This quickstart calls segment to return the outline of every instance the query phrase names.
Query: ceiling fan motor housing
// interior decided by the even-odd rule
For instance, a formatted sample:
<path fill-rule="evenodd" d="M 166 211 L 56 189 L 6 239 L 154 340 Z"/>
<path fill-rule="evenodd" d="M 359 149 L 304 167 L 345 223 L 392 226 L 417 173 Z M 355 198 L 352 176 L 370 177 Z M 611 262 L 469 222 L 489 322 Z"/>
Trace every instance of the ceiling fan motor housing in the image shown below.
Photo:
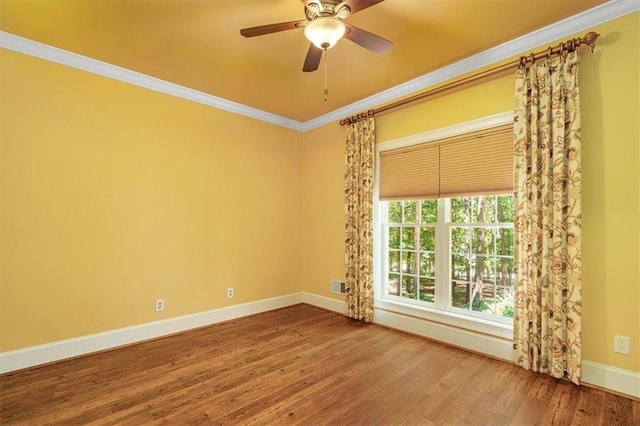
<path fill-rule="evenodd" d="M 344 4 L 338 7 L 343 2 L 338 0 L 325 0 L 323 1 L 311 1 L 305 8 L 305 13 L 307 20 L 311 21 L 320 17 L 336 17 L 340 19 L 345 19 L 349 16 L 351 11 L 348 5 Z"/>

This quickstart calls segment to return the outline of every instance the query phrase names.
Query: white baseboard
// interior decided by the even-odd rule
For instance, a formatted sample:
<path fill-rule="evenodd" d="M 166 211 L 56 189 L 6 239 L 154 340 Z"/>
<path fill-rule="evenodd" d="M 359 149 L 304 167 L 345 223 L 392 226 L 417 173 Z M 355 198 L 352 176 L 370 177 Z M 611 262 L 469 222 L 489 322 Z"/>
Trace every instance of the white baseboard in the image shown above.
<path fill-rule="evenodd" d="M 339 313 L 345 313 L 345 301 L 308 293 L 297 293 L 174 318 L 139 325 L 21 349 L 0 353 L 0 374 L 139 342 L 213 324 L 301 303 L 305 303 Z M 480 334 L 388 311 L 377 309 L 375 313 L 375 322 L 381 325 L 422 336 L 510 362 L 514 359 L 511 342 L 497 337 Z M 640 399 L 640 373 L 584 360 L 582 382 Z"/>
<path fill-rule="evenodd" d="M 208 311 L 109 331 L 6 352 L 0 353 L 0 374 L 100 351 L 168 335 L 242 317 L 302 303 L 303 299 L 303 293 L 296 293 L 212 310 Z"/>
<path fill-rule="evenodd" d="M 583 383 L 588 384 L 638 398 L 640 398 L 640 373 L 614 367 L 590 361 L 583 360 L 582 365 L 582 379 Z"/>
<path fill-rule="evenodd" d="M 306 292 L 302 294 L 302 302 L 308 304 L 328 310 L 343 314 L 345 313 L 345 304 L 344 300 L 339 300 Z"/>

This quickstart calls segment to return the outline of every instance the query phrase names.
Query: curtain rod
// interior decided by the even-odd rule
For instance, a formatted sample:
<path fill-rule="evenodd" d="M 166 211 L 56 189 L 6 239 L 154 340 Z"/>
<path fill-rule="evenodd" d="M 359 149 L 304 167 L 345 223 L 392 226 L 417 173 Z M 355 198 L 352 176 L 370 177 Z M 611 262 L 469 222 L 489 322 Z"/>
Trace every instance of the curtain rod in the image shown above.
<path fill-rule="evenodd" d="M 349 117 L 340 120 L 340 126 L 356 123 L 365 118 L 386 112 L 426 98 L 447 92 L 460 87 L 486 79 L 500 75 L 517 68 L 529 66 L 539 60 L 545 58 L 549 58 L 554 55 L 558 55 L 568 53 L 573 51 L 585 44 L 593 52 L 597 38 L 601 35 L 594 32 L 589 32 L 583 37 L 576 38 L 563 42 L 558 45 L 539 52 L 523 56 L 518 59 L 454 81 L 444 85 L 383 106 L 382 107 Z"/>

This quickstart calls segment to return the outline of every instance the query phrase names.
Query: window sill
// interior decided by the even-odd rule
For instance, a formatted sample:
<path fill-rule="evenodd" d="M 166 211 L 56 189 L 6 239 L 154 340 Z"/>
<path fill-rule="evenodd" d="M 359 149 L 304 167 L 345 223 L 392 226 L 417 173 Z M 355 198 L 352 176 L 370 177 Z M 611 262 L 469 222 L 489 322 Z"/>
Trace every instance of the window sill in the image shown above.
<path fill-rule="evenodd" d="M 415 305 L 394 300 L 380 298 L 375 301 L 374 308 L 418 318 L 461 329 L 470 331 L 511 341 L 513 337 L 513 326 L 510 324 L 505 324 L 488 320 L 466 316 L 455 313 L 433 309 L 428 307 Z"/>

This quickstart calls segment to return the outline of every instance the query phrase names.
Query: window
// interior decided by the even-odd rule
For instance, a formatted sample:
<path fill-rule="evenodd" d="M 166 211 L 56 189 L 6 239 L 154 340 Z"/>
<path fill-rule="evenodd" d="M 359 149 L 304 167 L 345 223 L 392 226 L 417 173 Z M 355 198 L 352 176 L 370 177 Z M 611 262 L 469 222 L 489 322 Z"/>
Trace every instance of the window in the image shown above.
<path fill-rule="evenodd" d="M 377 223 L 378 303 L 381 307 L 473 329 L 495 323 L 501 330 L 512 323 L 514 296 L 514 254 L 513 227 L 514 213 L 512 157 L 512 116 L 506 114 L 431 132 L 420 142 L 420 135 L 379 145 Z"/>
<path fill-rule="evenodd" d="M 423 200 L 382 201 L 383 225 L 382 251 L 384 258 L 383 286 L 385 297 L 391 300 L 403 301 L 432 308 L 501 322 L 513 316 L 513 222 L 514 208 L 512 195 L 494 195 Z"/>

